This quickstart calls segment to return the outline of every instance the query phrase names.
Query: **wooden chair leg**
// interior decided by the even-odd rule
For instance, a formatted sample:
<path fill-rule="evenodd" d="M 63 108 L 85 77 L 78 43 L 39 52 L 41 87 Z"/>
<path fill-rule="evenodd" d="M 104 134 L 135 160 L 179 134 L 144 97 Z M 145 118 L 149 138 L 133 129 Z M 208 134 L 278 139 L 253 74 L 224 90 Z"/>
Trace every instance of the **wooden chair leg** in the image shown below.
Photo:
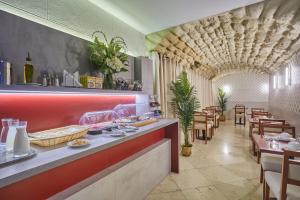
<path fill-rule="evenodd" d="M 263 198 L 261 199 L 265 200 L 266 196 L 266 193 L 265 195 L 266 191 L 266 186 L 265 188 L 266 184 L 264 179 L 263 184 Z"/>
<path fill-rule="evenodd" d="M 262 165 L 261 164 L 260 177 L 260 183 L 263 183 L 264 179 L 264 173 Z"/>
<path fill-rule="evenodd" d="M 265 198 L 263 199 L 268 200 L 269 200 L 270 194 L 270 188 L 267 182 L 265 182 Z"/>
<path fill-rule="evenodd" d="M 193 135 L 191 135 L 192 141 L 193 143 L 195 139 L 195 129 L 193 129 L 191 134 Z"/>
<path fill-rule="evenodd" d="M 236 115 L 235 113 L 235 119 L 234 124 L 236 127 Z"/>
<path fill-rule="evenodd" d="M 252 149 L 254 157 L 256 154 L 255 145 L 255 143 L 252 138 Z"/>
<path fill-rule="evenodd" d="M 260 163 L 261 153 L 258 149 L 257 154 L 257 163 L 259 164 Z"/>
<path fill-rule="evenodd" d="M 207 130 L 205 130 L 205 135 L 204 133 L 205 137 L 205 144 L 207 144 Z"/>

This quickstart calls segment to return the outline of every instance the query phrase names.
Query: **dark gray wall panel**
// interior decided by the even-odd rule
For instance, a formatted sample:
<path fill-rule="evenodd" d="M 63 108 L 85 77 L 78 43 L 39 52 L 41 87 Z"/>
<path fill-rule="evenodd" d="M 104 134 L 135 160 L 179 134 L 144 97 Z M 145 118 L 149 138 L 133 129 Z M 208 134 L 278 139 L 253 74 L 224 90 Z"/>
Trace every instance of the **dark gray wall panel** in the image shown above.
<path fill-rule="evenodd" d="M 25 62 L 26 55 L 29 50 L 36 71 L 35 78 L 36 81 L 42 71 L 48 71 L 52 73 L 57 73 L 61 74 L 63 69 L 73 72 L 79 70 L 80 74 L 89 73 L 89 72 L 93 73 L 94 69 L 88 61 L 87 48 L 88 42 L 84 40 L 50 28 L 14 15 L 1 11 L 0 12 L 0 58 L 5 59 L 12 63 L 14 71 L 14 82 L 23 82 L 23 66 Z M 133 63 L 133 57 L 130 57 L 130 72 L 124 73 L 121 76 L 127 79 L 131 79 L 131 70 Z"/>

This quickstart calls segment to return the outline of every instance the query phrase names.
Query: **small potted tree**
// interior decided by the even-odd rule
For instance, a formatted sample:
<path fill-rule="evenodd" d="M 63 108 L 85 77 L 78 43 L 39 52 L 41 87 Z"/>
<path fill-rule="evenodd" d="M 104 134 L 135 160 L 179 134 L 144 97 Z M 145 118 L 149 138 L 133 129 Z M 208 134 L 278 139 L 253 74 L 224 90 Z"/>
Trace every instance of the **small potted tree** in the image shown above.
<path fill-rule="evenodd" d="M 225 121 L 225 118 L 224 111 L 226 111 L 226 104 L 228 100 L 228 97 L 226 97 L 226 93 L 222 88 L 218 88 L 218 98 L 217 96 L 219 104 L 219 105 L 221 109 L 221 112 L 220 121 Z"/>
<path fill-rule="evenodd" d="M 187 76 L 187 74 L 184 70 L 179 76 L 177 80 L 176 81 L 171 83 L 170 90 L 172 91 L 173 95 L 171 102 L 171 105 L 174 112 L 179 119 L 180 126 L 183 132 L 184 136 L 184 144 L 182 144 L 182 151 L 181 151 L 183 156 L 190 156 L 192 152 L 191 153 L 192 144 L 190 143 L 189 136 L 189 132 L 191 131 L 191 127 L 193 122 L 193 115 L 196 110 L 200 107 L 200 103 L 197 98 L 196 96 L 196 92 L 194 88 L 189 82 Z"/>

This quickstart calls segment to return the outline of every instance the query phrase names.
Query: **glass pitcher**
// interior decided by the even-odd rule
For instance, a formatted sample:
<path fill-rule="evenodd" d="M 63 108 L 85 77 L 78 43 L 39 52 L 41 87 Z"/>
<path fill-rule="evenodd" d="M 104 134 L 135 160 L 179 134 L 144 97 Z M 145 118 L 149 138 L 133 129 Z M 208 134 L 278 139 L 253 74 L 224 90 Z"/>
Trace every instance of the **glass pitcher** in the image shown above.
<path fill-rule="evenodd" d="M 25 121 L 20 121 L 18 125 L 16 127 L 16 132 L 13 149 L 14 157 L 22 157 L 28 155 L 28 154 L 30 150 L 30 142 L 27 133 L 26 129 L 27 127 L 27 122 Z"/>
<path fill-rule="evenodd" d="M 1 132 L 0 143 L 3 145 L 5 145 L 7 136 L 9 129 L 10 124 L 12 119 L 8 118 L 3 119 L 1 120 L 2 124 L 2 128 Z"/>
<path fill-rule="evenodd" d="M 16 133 L 16 126 L 20 125 L 19 124 L 19 120 L 17 119 L 12 119 L 11 123 L 10 124 L 9 129 L 6 140 L 6 151 L 12 151 L 13 149 L 14 142 Z"/>

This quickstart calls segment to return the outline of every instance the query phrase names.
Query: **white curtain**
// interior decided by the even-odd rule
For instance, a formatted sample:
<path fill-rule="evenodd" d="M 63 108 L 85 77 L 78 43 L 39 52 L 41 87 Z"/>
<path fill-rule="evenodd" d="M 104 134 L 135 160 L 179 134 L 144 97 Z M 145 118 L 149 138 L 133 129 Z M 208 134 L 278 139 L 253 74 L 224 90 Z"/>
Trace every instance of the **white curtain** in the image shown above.
<path fill-rule="evenodd" d="M 195 70 L 191 70 L 190 68 L 183 66 L 175 60 L 164 57 L 166 56 L 161 55 L 154 51 L 152 54 L 153 65 L 154 64 L 155 75 L 154 79 L 155 79 L 154 93 L 159 96 L 161 107 L 165 117 L 174 117 L 174 116 L 170 108 L 170 102 L 172 94 L 171 95 L 170 86 L 171 82 L 176 80 L 179 74 L 185 69 L 188 75 L 188 77 L 191 83 L 195 88 L 197 92 L 197 96 L 201 104 L 201 108 L 205 108 L 207 106 L 213 105 L 212 84 L 211 80 L 209 80 L 201 75 L 200 73 Z"/>

